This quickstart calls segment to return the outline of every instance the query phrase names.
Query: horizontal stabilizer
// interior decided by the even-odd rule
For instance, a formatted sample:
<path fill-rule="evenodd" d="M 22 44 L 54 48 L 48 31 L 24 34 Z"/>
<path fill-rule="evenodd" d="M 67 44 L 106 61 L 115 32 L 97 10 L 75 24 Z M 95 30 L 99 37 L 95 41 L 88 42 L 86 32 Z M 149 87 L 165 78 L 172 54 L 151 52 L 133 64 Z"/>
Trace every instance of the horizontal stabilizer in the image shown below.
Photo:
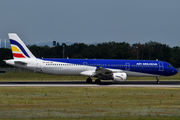
<path fill-rule="evenodd" d="M 13 62 L 16 64 L 23 65 L 27 65 L 27 63 L 26 62 L 18 61 Z"/>

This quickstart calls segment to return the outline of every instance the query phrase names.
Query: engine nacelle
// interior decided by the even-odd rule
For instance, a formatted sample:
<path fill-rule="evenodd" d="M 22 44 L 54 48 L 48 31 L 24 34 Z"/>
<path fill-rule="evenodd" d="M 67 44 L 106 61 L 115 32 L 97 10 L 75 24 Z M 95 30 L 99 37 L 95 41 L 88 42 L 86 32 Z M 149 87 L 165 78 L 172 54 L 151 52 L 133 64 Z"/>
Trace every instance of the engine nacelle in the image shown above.
<path fill-rule="evenodd" d="M 127 74 L 125 73 L 113 73 L 113 80 L 117 82 L 126 81 L 127 77 Z"/>

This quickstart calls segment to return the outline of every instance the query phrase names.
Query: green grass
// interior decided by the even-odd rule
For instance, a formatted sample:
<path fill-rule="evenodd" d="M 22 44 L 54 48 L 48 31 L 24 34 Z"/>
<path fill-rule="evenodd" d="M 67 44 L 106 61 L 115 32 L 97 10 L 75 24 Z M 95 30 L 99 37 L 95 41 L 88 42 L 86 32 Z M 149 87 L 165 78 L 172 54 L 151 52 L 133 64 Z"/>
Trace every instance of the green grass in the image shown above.
<path fill-rule="evenodd" d="M 6 119 L 21 120 L 37 119 L 54 120 L 64 119 L 81 120 L 90 120 L 94 119 L 101 120 L 115 120 L 119 119 L 126 120 L 132 119 L 133 120 L 157 120 L 161 119 L 166 120 L 176 120 L 180 119 L 180 88 L 124 88 L 112 87 L 114 88 L 106 87 L 87 87 L 89 88 L 83 87 L 0 87 L 0 120 Z M 31 72 L 8 72 L 5 74 L 0 74 L 0 81 L 74 81 L 78 80 L 83 81 L 88 77 L 82 76 L 64 76 L 50 75 Z M 157 80 L 153 77 L 128 77 L 127 81 L 130 80 Z M 180 80 L 180 72 L 177 75 L 169 77 L 161 77 L 160 80 Z"/>
<path fill-rule="evenodd" d="M 32 72 L 23 71 L 25 72 L 8 72 L 4 74 L 0 74 L 0 81 L 79 81 L 77 80 L 82 81 L 84 81 L 88 78 L 85 76 L 66 76 L 54 75 L 44 74 Z M 152 80 L 156 81 L 156 78 L 154 77 L 132 77 L 128 76 L 127 79 L 127 81 L 134 80 Z M 180 80 L 180 73 L 177 74 L 173 76 L 167 77 L 160 77 L 160 80 Z M 97 78 L 93 78 L 94 81 Z"/>
<path fill-rule="evenodd" d="M 66 76 L 54 75 L 46 74 L 38 73 L 29 71 L 13 72 L 9 72 L 9 71 L 4 74 L 0 74 L 0 81 L 68 81 L 66 80 L 71 81 L 76 80 L 74 81 L 81 80 L 85 80 L 88 78 L 85 76 Z"/>
<path fill-rule="evenodd" d="M 90 119 L 100 119 L 98 120 L 107 119 L 132 119 L 136 120 L 147 119 L 147 120 L 154 119 L 166 119 L 164 120 L 173 119 L 180 119 L 180 88 L 120 88 L 100 87 L 102 88 L 94 87 L 87 87 L 89 88 L 81 87 L 0 87 L 0 119 L 54 119 L 52 120 L 61 119 Z"/>

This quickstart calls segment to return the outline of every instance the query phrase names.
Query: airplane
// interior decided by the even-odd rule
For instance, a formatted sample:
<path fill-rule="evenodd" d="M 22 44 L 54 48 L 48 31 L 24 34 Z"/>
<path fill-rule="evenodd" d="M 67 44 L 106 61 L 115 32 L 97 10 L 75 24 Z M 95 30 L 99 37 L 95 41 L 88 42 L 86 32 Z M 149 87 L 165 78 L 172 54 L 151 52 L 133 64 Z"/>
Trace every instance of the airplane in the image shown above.
<path fill-rule="evenodd" d="M 156 83 L 159 84 L 159 77 L 162 76 L 169 76 L 174 75 L 178 73 L 178 71 L 168 63 L 163 61 L 153 60 L 124 60 L 102 59 L 66 59 L 44 58 L 36 58 L 30 51 L 22 41 L 16 33 L 8 33 L 9 38 L 11 46 L 13 57 L 15 59 L 5 60 L 3 61 L 7 62 L 5 63 L 13 66 L 22 68 L 27 69 L 41 73 L 51 74 L 56 75 L 78 75 L 87 76 L 86 82 L 88 83 L 92 83 L 92 78 L 90 77 L 94 77 L 97 78 L 94 83 L 100 84 L 102 79 L 103 80 L 112 80 L 116 82 L 119 82 L 126 81 L 128 75 L 129 76 L 133 76 L 142 77 L 140 76 L 149 77 L 156 77 L 157 80 Z"/>

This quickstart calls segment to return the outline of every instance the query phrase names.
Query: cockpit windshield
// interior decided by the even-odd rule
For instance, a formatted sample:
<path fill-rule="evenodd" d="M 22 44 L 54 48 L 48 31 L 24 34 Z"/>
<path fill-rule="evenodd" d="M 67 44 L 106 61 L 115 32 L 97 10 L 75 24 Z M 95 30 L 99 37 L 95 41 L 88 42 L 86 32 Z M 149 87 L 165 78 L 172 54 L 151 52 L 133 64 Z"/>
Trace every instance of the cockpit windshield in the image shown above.
<path fill-rule="evenodd" d="M 172 65 L 168 65 L 169 68 L 173 66 Z"/>

